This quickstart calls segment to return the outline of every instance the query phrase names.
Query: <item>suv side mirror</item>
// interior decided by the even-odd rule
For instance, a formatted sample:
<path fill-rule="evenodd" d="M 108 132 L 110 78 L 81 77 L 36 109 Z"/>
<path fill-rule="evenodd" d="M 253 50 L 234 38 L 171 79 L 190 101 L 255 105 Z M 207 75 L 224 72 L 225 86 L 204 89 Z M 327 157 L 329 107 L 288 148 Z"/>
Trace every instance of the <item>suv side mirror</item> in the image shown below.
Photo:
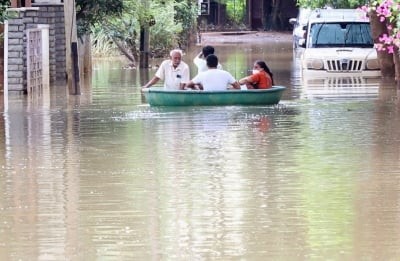
<path fill-rule="evenodd" d="M 289 21 L 290 24 L 295 25 L 297 23 L 297 19 L 295 18 L 290 18 Z"/>

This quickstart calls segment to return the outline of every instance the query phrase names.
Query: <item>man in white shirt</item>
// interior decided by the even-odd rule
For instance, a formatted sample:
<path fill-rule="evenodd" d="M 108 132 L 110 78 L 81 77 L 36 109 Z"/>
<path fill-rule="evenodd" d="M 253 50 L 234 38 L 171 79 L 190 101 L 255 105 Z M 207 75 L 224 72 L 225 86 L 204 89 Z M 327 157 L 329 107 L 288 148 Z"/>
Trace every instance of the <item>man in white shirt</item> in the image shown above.
<path fill-rule="evenodd" d="M 190 79 L 190 72 L 189 67 L 186 63 L 182 61 L 182 51 L 178 49 L 175 49 L 170 52 L 170 59 L 162 62 L 155 75 L 151 80 L 142 87 L 142 89 L 148 88 L 159 81 L 160 79 L 164 81 L 164 89 L 174 90 L 178 90 L 183 88 L 184 83 L 188 82 Z"/>
<path fill-rule="evenodd" d="M 218 64 L 218 60 L 217 56 L 211 54 L 206 57 L 206 62 L 208 70 L 201 72 L 185 85 L 185 87 L 192 88 L 199 86 L 201 90 L 208 91 L 217 91 L 226 90 L 232 87 L 236 89 L 240 89 L 240 85 L 229 72 L 222 70 L 217 68 Z"/>
<path fill-rule="evenodd" d="M 205 60 L 208 55 L 213 54 L 215 50 L 213 46 L 207 45 L 202 48 L 202 52 L 201 52 L 195 57 L 193 61 L 195 65 L 196 65 L 198 69 L 198 73 L 208 70 L 208 68 Z M 218 63 L 217 68 L 222 70 L 222 67 L 220 63 Z"/>

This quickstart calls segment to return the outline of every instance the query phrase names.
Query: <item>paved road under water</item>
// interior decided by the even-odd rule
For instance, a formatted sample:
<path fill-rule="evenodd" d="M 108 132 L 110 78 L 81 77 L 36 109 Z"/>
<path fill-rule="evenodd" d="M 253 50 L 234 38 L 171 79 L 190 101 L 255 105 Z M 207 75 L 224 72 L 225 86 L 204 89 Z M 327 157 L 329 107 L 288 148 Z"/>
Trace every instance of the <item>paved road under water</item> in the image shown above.
<path fill-rule="evenodd" d="M 344 78 L 319 80 L 308 82 L 302 77 L 289 41 L 256 45 L 217 45 L 216 50 L 224 67 L 238 78 L 246 75 L 255 59 L 266 59 L 274 74 L 276 83 L 289 87 L 278 106 L 158 108 L 147 106 L 140 91 L 140 85 L 154 73 L 153 69 L 143 71 L 122 69 L 123 64 L 117 61 L 96 61 L 92 78 L 82 84 L 82 96 L 70 96 L 61 88 L 51 87 L 51 92 L 37 97 L 11 95 L 2 109 L 0 127 L 0 260 L 395 260 L 400 258 L 400 106 L 398 89 L 380 82 L 370 83 L 364 79 Z M 184 56 L 195 73 L 191 60 L 201 47 L 197 47 Z"/>

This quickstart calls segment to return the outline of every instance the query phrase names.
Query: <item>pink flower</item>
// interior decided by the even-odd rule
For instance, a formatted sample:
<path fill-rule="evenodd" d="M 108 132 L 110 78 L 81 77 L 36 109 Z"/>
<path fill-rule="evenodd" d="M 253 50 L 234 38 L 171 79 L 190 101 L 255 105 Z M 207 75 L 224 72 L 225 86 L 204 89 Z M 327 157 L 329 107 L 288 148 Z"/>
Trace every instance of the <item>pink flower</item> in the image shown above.
<path fill-rule="evenodd" d="M 379 36 L 379 41 L 384 43 L 388 40 L 389 36 L 387 34 L 383 34 L 380 38 Z"/>
<path fill-rule="evenodd" d="M 378 43 L 376 43 L 374 47 L 379 51 L 384 51 L 385 49 L 383 45 Z"/>
<path fill-rule="evenodd" d="M 379 38 L 379 43 L 375 43 L 374 46 L 378 51 L 385 51 L 391 54 L 395 52 L 395 47 L 400 47 L 400 19 L 397 18 L 400 16 L 400 0 L 377 0 L 370 6 L 364 5 L 358 9 L 362 11 L 367 15 L 371 10 L 375 10 L 377 17 L 379 21 L 386 24 L 388 33 L 382 34 Z M 388 23 L 391 22 L 392 24 Z"/>

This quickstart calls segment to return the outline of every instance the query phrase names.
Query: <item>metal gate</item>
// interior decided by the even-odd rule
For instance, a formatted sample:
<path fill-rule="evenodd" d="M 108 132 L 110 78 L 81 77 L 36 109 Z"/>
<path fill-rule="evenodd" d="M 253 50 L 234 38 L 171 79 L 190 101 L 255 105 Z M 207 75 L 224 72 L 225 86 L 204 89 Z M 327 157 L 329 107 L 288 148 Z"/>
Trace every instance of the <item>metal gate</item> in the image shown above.
<path fill-rule="evenodd" d="M 28 29 L 27 32 L 27 90 L 28 94 L 35 91 L 41 91 L 43 87 L 43 65 L 42 42 L 42 29 Z"/>

